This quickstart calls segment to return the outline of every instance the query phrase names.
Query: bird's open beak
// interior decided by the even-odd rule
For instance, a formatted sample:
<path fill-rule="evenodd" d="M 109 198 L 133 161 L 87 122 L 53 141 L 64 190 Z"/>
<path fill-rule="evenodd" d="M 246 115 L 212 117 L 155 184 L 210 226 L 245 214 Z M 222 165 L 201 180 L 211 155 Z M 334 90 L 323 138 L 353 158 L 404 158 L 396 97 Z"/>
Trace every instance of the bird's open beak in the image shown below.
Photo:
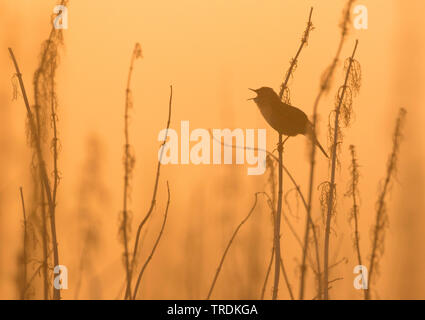
<path fill-rule="evenodd" d="M 257 93 L 257 90 L 251 88 L 247 88 L 250 90 L 256 93 Z M 255 98 L 256 97 L 247 99 L 248 100 L 254 100 Z"/>

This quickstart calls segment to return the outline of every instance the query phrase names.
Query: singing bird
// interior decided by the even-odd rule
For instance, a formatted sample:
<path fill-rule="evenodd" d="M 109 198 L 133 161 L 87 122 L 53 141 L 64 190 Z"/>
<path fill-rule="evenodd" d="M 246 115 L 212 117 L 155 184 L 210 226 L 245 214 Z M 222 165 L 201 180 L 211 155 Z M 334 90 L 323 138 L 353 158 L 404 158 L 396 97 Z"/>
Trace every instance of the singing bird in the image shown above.
<path fill-rule="evenodd" d="M 328 155 L 315 136 L 312 136 L 312 125 L 303 111 L 297 108 L 282 102 L 278 95 L 274 91 L 272 88 L 266 87 L 262 87 L 258 89 L 249 89 L 257 93 L 257 97 L 249 99 L 254 100 L 263 116 L 270 126 L 283 135 L 289 136 L 295 136 L 299 134 L 306 135 L 313 138 L 315 144 L 328 159 Z"/>

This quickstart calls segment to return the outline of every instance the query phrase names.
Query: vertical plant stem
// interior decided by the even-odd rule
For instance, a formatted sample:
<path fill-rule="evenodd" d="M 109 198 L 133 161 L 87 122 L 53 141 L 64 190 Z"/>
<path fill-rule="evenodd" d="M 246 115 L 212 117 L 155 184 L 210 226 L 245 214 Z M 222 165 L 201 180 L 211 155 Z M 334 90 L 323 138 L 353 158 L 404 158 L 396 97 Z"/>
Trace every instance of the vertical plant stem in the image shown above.
<path fill-rule="evenodd" d="M 57 122 L 58 120 L 56 112 L 56 100 L 54 88 L 55 88 L 54 82 L 54 78 L 55 62 L 52 65 L 52 76 L 51 81 L 52 81 L 51 85 L 52 89 L 51 104 L 51 117 L 53 128 L 53 141 L 52 139 L 53 155 L 54 179 L 52 195 L 53 201 L 56 207 L 57 190 L 59 182 L 58 159 L 58 143 Z"/>
<path fill-rule="evenodd" d="M 313 110 L 312 135 L 316 137 L 317 119 L 317 112 L 319 103 L 322 97 L 329 88 L 332 77 L 340 56 L 346 37 L 348 30 L 348 26 L 350 21 L 351 7 L 355 0 L 348 0 L 344 14 L 341 36 L 335 56 L 329 68 L 326 72 L 325 76 L 321 84 L 319 92 L 315 100 Z M 304 237 L 304 242 L 302 258 L 299 295 L 300 300 L 304 299 L 305 279 L 307 264 L 306 266 L 308 253 L 310 224 L 313 229 L 314 237 L 316 238 L 314 226 L 312 222 L 312 207 L 315 164 L 316 147 L 312 139 L 311 148 L 311 154 L 309 184 L 308 202 L 306 223 Z M 315 241 L 316 247 L 316 255 L 318 278 L 318 292 L 317 297 L 320 301 L 322 297 L 322 279 L 319 254 L 318 241 Z"/>
<path fill-rule="evenodd" d="M 130 151 L 129 126 L 129 110 L 132 106 L 131 89 L 131 80 L 134 67 L 134 61 L 141 56 L 141 48 L 139 43 L 136 43 L 132 55 L 129 70 L 127 82 L 125 103 L 124 122 L 124 134 L 125 138 L 124 157 L 124 176 L 123 199 L 123 218 L 121 229 L 123 233 L 125 267 L 126 271 L 126 289 L 125 298 L 128 299 L 131 295 L 131 279 L 132 275 L 130 263 L 128 243 L 129 239 L 128 230 L 129 224 L 128 209 L 128 205 L 130 182 L 134 163 L 134 159 Z"/>
<path fill-rule="evenodd" d="M 281 251 L 280 248 L 280 229 L 282 210 L 283 182 L 283 173 L 282 169 L 283 163 L 283 141 L 282 136 L 280 133 L 279 136 L 278 151 L 279 155 L 278 160 L 279 165 L 278 178 L 278 197 L 276 214 L 275 219 L 274 237 L 275 257 L 275 274 L 273 291 L 272 298 L 274 300 L 276 300 L 278 296 L 278 291 L 280 272 Z M 312 29 L 312 24 L 311 20 L 313 8 L 311 8 L 306 28 L 299 47 L 297 52 L 291 63 L 286 75 L 285 79 L 281 86 L 279 94 L 280 99 L 282 100 L 289 80 L 297 64 L 299 56 L 303 48 L 307 43 L 309 34 Z"/>
<path fill-rule="evenodd" d="M 283 260 L 281 257 L 280 264 L 281 270 L 284 277 L 285 282 L 287 286 L 287 287 L 291 300 L 294 300 L 294 297 L 291 285 L 290 284 L 289 279 L 286 272 L 283 262 Z"/>
<path fill-rule="evenodd" d="M 51 103 L 54 109 L 51 115 L 52 119 L 53 134 L 54 136 L 51 147 L 53 151 L 54 180 L 51 187 L 47 172 L 46 164 L 40 160 L 38 164 L 41 169 L 40 176 L 46 176 L 40 179 L 41 189 L 45 190 L 48 207 L 48 214 L 44 213 L 46 217 L 46 227 L 49 219 L 52 246 L 54 267 L 59 265 L 59 258 L 56 228 L 56 202 L 57 188 L 59 181 L 59 177 L 57 168 L 58 152 L 57 125 L 55 87 L 54 81 L 57 64 L 58 47 L 63 44 L 63 37 L 62 30 L 58 30 L 52 23 L 48 39 L 43 44 L 40 62 L 34 74 L 33 80 L 34 92 L 34 104 L 37 132 L 34 134 L 36 142 L 39 146 L 36 146 L 36 154 L 40 152 L 41 156 L 43 151 L 43 144 L 42 140 L 44 128 L 44 120 L 39 112 L 48 112 L 48 99 L 50 94 L 52 100 Z M 60 290 L 53 287 L 53 299 L 60 300 Z M 68 4 L 68 0 L 62 0 L 58 3 L 64 7 Z M 38 154 L 37 159 L 42 159 Z M 49 80 L 51 80 L 51 86 L 49 86 Z M 47 233 L 47 227 L 43 232 Z M 48 87 L 50 87 L 50 93 Z"/>
<path fill-rule="evenodd" d="M 371 286 L 377 263 L 378 263 L 379 247 L 384 241 L 384 235 L 386 220 L 385 222 L 386 211 L 385 207 L 386 207 L 385 201 L 391 181 L 397 166 L 397 161 L 401 137 L 402 135 L 402 127 L 404 123 L 406 112 L 405 108 L 400 109 L 393 136 L 393 148 L 387 164 L 387 173 L 377 202 L 376 221 L 373 230 L 372 250 L 371 251 L 370 265 L 368 271 L 368 288 L 365 292 L 365 299 L 370 301 L 371 295 Z"/>
<path fill-rule="evenodd" d="M 275 217 L 274 222 L 274 237 L 275 259 L 274 257 L 275 265 L 275 273 L 273 289 L 272 299 L 276 300 L 278 296 L 278 292 L 280 272 L 281 251 L 280 246 L 280 232 L 282 209 L 283 181 L 283 172 L 282 168 L 283 158 L 283 143 L 282 136 L 283 135 L 279 134 L 279 138 L 278 151 L 279 157 L 278 180 L 278 195 L 277 208 Z"/>
<path fill-rule="evenodd" d="M 351 68 L 354 58 L 358 43 L 358 40 L 356 40 L 355 46 L 348 66 L 342 91 L 341 95 L 339 97 L 339 102 L 337 107 L 335 111 L 334 130 L 334 135 L 332 149 L 331 175 L 330 188 L 327 205 L 326 226 L 325 233 L 324 256 L 324 299 L 328 300 L 329 296 L 328 292 L 329 276 L 329 247 L 330 233 L 331 221 L 333 212 L 333 208 L 335 189 L 335 178 L 336 166 L 337 158 L 336 160 L 339 126 L 339 119 L 341 108 L 348 85 L 348 80 L 350 73 Z"/>
<path fill-rule="evenodd" d="M 137 256 L 141 233 L 143 227 L 146 223 L 151 215 L 151 214 L 156 203 L 156 198 L 159 180 L 160 175 L 161 163 L 168 133 L 171 121 L 172 108 L 173 88 L 171 85 L 170 87 L 169 108 L 167 124 L 165 134 L 164 140 L 161 146 L 160 153 L 157 166 L 156 175 L 151 204 L 145 216 L 139 225 L 137 230 L 134 247 L 132 256 L 131 265 L 130 269 L 133 274 L 134 268 Z"/>
<path fill-rule="evenodd" d="M 23 189 L 24 188 L 20 187 L 20 194 L 22 207 L 23 219 L 24 228 L 23 237 L 23 286 L 21 294 L 21 299 L 25 301 L 27 288 L 28 287 L 27 276 L 27 265 L 28 261 L 27 252 L 27 242 L 28 238 L 27 225 L 27 221 L 25 205 L 24 197 L 23 193 Z"/>
<path fill-rule="evenodd" d="M 43 290 L 44 300 L 49 300 L 49 278 L 48 274 L 49 262 L 48 234 L 47 225 L 48 224 L 47 219 L 46 204 L 45 195 L 43 189 L 41 189 L 41 209 L 42 231 L 42 242 L 43 260 L 42 264 L 43 284 Z M 41 182 L 41 187 L 43 186 Z"/>
<path fill-rule="evenodd" d="M 54 78 L 55 71 L 55 67 L 56 63 L 52 63 L 51 90 L 51 119 L 53 127 L 53 139 L 52 143 L 53 153 L 53 176 L 54 174 L 52 193 L 53 211 L 51 214 L 51 226 L 52 240 L 54 239 L 56 244 L 56 227 L 55 225 L 56 207 L 57 191 L 59 182 L 58 159 L 58 141 L 57 124 L 56 103 Z M 53 288 L 53 296 L 57 295 L 57 289 Z M 56 267 L 59 264 L 55 264 Z M 57 244 L 56 247 L 57 250 Z M 55 248 L 55 246 L 52 247 Z"/>
<path fill-rule="evenodd" d="M 52 243 L 54 263 L 55 266 L 59 265 L 59 258 L 57 240 L 56 233 L 55 210 L 55 205 L 53 201 L 49 178 L 48 177 L 47 171 L 42 152 L 41 144 L 39 135 L 32 111 L 31 112 L 30 106 L 24 85 L 21 73 L 15 57 L 13 52 L 11 48 L 9 48 L 9 52 L 15 67 L 16 72 L 19 82 L 26 108 L 30 126 L 31 131 L 35 136 L 35 145 L 36 153 L 38 161 L 40 168 L 39 172 L 40 174 L 40 179 L 43 185 L 47 199 L 49 210 L 50 215 Z M 54 287 L 53 292 L 53 296 L 54 300 L 60 300 L 60 290 L 56 290 Z"/>
<path fill-rule="evenodd" d="M 270 261 L 268 265 L 265 279 L 263 284 L 261 296 L 261 300 L 265 299 L 264 298 L 265 291 L 273 262 L 275 253 L 275 248 L 273 245 Z M 282 273 L 291 299 L 294 299 L 292 288 L 283 263 L 282 255 L 281 255 L 280 268 Z M 275 208 L 275 196 L 270 197 L 267 193 L 263 193 L 268 199 L 268 203 L 271 210 L 272 218 L 274 222 L 276 216 L 274 208 Z M 270 181 L 272 189 L 272 194 L 274 194 L 275 187 L 274 178 L 274 167 L 272 167 L 270 177 Z M 284 214 L 283 216 L 284 220 L 286 218 Z"/>
<path fill-rule="evenodd" d="M 352 217 L 354 220 L 354 242 L 358 261 L 358 265 L 362 265 L 362 261 L 360 247 L 359 219 L 359 209 L 357 196 L 358 184 L 359 175 L 358 170 L 358 164 L 356 158 L 355 148 L 354 145 L 350 145 L 351 159 L 352 157 L 351 171 L 352 179 L 349 193 L 351 194 L 352 199 L 353 203 L 352 212 Z"/>

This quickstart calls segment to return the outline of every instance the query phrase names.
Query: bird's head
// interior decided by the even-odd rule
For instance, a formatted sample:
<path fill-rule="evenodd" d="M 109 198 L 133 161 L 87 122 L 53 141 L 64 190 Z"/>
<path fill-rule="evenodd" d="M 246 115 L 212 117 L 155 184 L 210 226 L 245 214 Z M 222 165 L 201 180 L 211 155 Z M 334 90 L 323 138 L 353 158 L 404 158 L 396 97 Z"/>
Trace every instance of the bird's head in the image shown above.
<path fill-rule="evenodd" d="M 271 87 L 262 87 L 258 89 L 253 89 L 249 88 L 250 90 L 255 92 L 258 96 L 253 98 L 247 99 L 249 100 L 253 100 L 258 105 L 264 103 L 268 103 L 276 101 L 280 101 L 279 97 L 278 96 Z"/>

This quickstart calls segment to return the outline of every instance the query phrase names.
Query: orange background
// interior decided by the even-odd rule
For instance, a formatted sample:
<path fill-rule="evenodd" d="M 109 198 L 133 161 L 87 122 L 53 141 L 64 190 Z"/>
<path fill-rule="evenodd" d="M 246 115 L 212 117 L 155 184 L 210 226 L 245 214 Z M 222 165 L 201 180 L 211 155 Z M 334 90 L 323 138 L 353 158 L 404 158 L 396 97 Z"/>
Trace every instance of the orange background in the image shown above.
<path fill-rule="evenodd" d="M 130 59 L 135 42 L 141 42 L 144 59 L 136 61 L 132 84 L 134 108 L 131 112 L 130 136 L 137 160 L 132 185 L 132 242 L 138 225 L 150 204 L 159 144 L 157 134 L 166 124 L 170 83 L 174 88 L 172 126 L 179 133 L 181 120 L 189 120 L 191 128 L 267 128 L 268 150 L 274 150 L 278 136 L 264 121 L 254 103 L 246 100 L 253 95 L 247 88 L 269 86 L 277 90 L 298 47 L 310 7 L 314 6 L 312 31 L 308 46 L 302 52 L 294 78 L 290 82 L 291 102 L 310 116 L 322 73 L 332 60 L 340 37 L 339 25 L 345 1 L 302 1 L 296 0 L 259 2 L 251 0 L 218 1 L 70 1 L 69 5 L 69 29 L 64 31 L 65 43 L 57 76 L 59 107 L 59 132 L 61 141 L 60 168 L 62 175 L 58 198 L 57 221 L 60 260 L 69 270 L 69 290 L 62 292 L 63 298 L 115 299 L 121 297 L 125 274 L 122 262 L 122 246 L 118 239 L 119 214 L 122 204 L 123 168 L 122 161 L 125 87 Z M 361 293 L 353 288 L 353 268 L 356 264 L 348 218 L 351 200 L 343 196 L 347 189 L 350 144 L 356 145 L 360 165 L 361 221 L 361 246 L 365 260 L 370 249 L 370 229 L 373 223 L 379 183 L 385 174 L 387 158 L 391 150 L 391 137 L 398 109 L 403 106 L 408 112 L 397 177 L 387 202 L 390 226 L 386 234 L 385 250 L 375 288 L 375 298 L 425 298 L 424 187 L 424 70 L 424 2 L 420 0 L 400 1 L 364 0 L 357 3 L 368 6 L 369 30 L 351 29 L 341 55 L 341 61 L 351 54 L 355 39 L 360 39 L 356 57 L 362 68 L 362 87 L 354 102 L 354 120 L 350 128 L 344 129 L 341 166 L 337 172 L 338 207 L 331 244 L 331 264 L 345 257 L 348 261 L 333 268 L 331 278 L 344 278 L 332 284 L 331 298 L 361 299 Z M 139 298 L 196 299 L 205 298 L 221 255 L 234 229 L 252 206 L 255 192 L 266 190 L 267 176 L 246 176 L 247 165 L 169 165 L 162 168 L 157 206 L 149 226 L 142 252 L 147 255 L 159 230 L 166 201 L 166 179 L 171 185 L 171 206 L 164 236 L 146 273 Z M 6 48 L 12 47 L 18 60 L 32 102 L 32 75 L 37 66 L 41 42 L 49 36 L 51 14 L 56 1 L 0 0 L 0 82 L 0 299 L 18 298 L 15 282 L 18 252 L 21 248 L 22 220 L 19 185 L 30 191 L 30 151 L 25 138 L 25 111 L 22 97 L 12 102 L 12 78 L 14 70 Z M 259 197 L 260 203 L 251 219 L 242 229 L 228 256 L 212 298 L 259 298 L 272 245 L 270 214 L 264 198 Z M 306 194 L 309 174 L 308 143 L 303 136 L 289 139 L 285 147 L 285 162 Z M 283 222 L 282 233 L 283 254 L 290 279 L 297 293 L 301 250 Z M 333 108 L 336 89 L 343 81 L 342 61 L 336 71 L 331 90 L 319 106 L 319 140 L 326 146 L 328 115 Z M 304 227 L 305 212 L 300 204 L 298 213 L 292 192 L 292 214 L 284 207 L 300 236 Z M 82 273 L 80 264 L 83 249 L 84 229 L 87 225 L 93 233 L 89 261 Z M 327 161 L 318 153 L 316 185 L 328 179 Z M 314 296 L 313 278 L 310 272 L 307 298 Z M 315 193 L 314 214 L 320 216 L 319 200 Z M 282 282 L 281 298 L 289 298 Z M 285 176 L 285 191 L 293 187 Z M 94 186 L 85 189 L 88 180 Z M 90 208 L 82 214 L 82 205 Z"/>

